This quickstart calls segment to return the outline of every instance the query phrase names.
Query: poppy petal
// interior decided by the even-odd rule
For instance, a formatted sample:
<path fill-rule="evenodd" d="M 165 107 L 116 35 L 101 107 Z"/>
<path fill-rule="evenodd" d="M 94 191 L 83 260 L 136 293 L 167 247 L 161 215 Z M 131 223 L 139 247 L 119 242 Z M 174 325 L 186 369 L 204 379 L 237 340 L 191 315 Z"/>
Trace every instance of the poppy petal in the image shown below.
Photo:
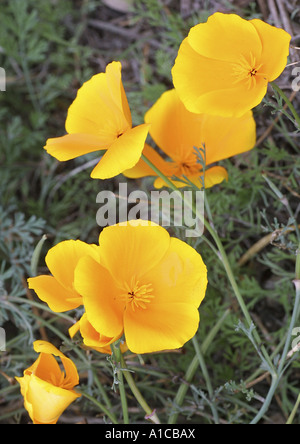
<path fill-rule="evenodd" d="M 148 133 L 149 128 L 149 124 L 142 124 L 127 131 L 118 138 L 113 143 L 106 152 L 101 160 L 91 173 L 91 177 L 95 179 L 107 179 L 119 175 L 124 171 L 136 165 L 141 156 Z"/>
<path fill-rule="evenodd" d="M 207 114 L 223 116 L 224 117 L 242 117 L 246 112 L 260 104 L 267 91 L 268 82 L 266 78 L 259 77 L 254 88 L 249 89 L 243 84 L 236 85 L 234 88 L 221 90 L 214 90 L 202 95 L 201 97 L 197 97 L 196 104 L 199 110 L 206 110 Z M 242 96 L 244 100 L 240 100 Z"/>
<path fill-rule="evenodd" d="M 76 334 L 80 329 L 80 320 L 76 322 L 75 321 L 75 325 L 74 323 L 68 330 L 68 334 L 69 333 L 71 339 L 73 339 Z"/>
<path fill-rule="evenodd" d="M 267 75 L 269 83 L 273 81 L 282 73 L 286 66 L 289 53 L 289 47 L 292 36 L 282 29 L 277 28 L 257 19 L 254 19 L 249 21 L 255 28 L 262 41 L 262 54 L 261 59 L 262 63 L 261 71 Z M 276 47 L 276 55 L 273 53 Z"/>
<path fill-rule="evenodd" d="M 121 109 L 125 116 L 129 126 L 132 127 L 132 121 L 131 114 L 126 94 L 123 85 L 121 75 L 121 62 L 113 62 L 108 64 L 106 68 L 106 76 L 108 87 L 110 91 L 111 95 L 117 106 Z"/>
<path fill-rule="evenodd" d="M 37 340 L 33 343 L 33 347 L 35 351 L 35 352 L 40 353 L 57 356 L 57 357 L 61 357 L 64 356 L 62 352 L 61 352 L 52 344 L 46 341 L 42 340 Z"/>
<path fill-rule="evenodd" d="M 72 360 L 68 358 L 59 350 L 52 344 L 46 341 L 38 340 L 33 343 L 33 347 L 36 352 L 40 353 L 39 362 L 35 374 L 39 377 L 44 380 L 48 380 L 49 376 L 56 375 L 58 382 L 62 373 L 62 372 L 54 356 L 56 356 L 60 358 L 63 364 L 65 371 L 65 379 L 67 379 L 67 384 L 70 389 L 79 384 L 79 378 L 76 366 L 75 365 Z M 65 382 L 62 388 L 67 388 Z"/>
<path fill-rule="evenodd" d="M 166 175 L 172 174 L 170 166 L 170 163 L 165 160 L 160 155 L 156 150 L 146 143 L 143 151 L 143 155 L 149 160 L 162 172 Z M 132 168 L 123 172 L 124 176 L 132 179 L 144 177 L 149 176 L 155 176 L 157 175 L 153 169 L 144 162 L 141 158 L 136 165 Z"/>
<path fill-rule="evenodd" d="M 38 377 L 46 381 L 50 382 L 48 377 L 52 377 L 52 384 L 60 380 L 61 375 L 61 371 L 58 363 L 54 356 L 50 354 L 46 353 L 41 353 L 36 362 L 35 365 L 26 370 L 25 370 L 24 374 L 30 375 L 33 373 Z"/>
<path fill-rule="evenodd" d="M 188 41 L 192 48 L 201 55 L 208 58 L 235 63 L 240 59 L 241 55 L 248 56 L 250 49 L 252 54 L 256 58 L 260 58 L 262 50 L 262 43 L 256 31 L 253 27 L 250 22 L 235 14 L 225 14 L 217 12 L 209 17 L 206 23 L 201 23 L 191 28 L 188 37 Z"/>
<path fill-rule="evenodd" d="M 108 337 L 112 337 L 121 336 L 123 329 L 123 320 L 124 302 L 120 301 L 120 291 L 116 286 L 114 281 L 109 272 L 92 258 L 87 256 L 80 260 L 76 268 L 74 284 L 76 290 L 82 295 L 88 321 L 91 323 L 95 330 Z M 120 255 L 119 250 L 117 255 Z"/>
<path fill-rule="evenodd" d="M 190 339 L 194 336 L 197 330 L 199 322 L 199 313 L 197 308 L 193 305 L 182 303 L 166 304 L 152 304 L 145 309 L 141 308 L 135 310 L 127 309 L 124 316 L 124 330 L 126 342 L 130 351 L 138 354 L 155 352 L 170 349 L 176 349 L 181 347 Z"/>
<path fill-rule="evenodd" d="M 228 67 L 228 63 L 223 61 L 209 59 L 198 54 L 190 45 L 187 38 L 182 42 L 174 65 L 172 69 L 173 82 L 179 96 L 188 110 L 194 113 L 204 113 L 208 112 L 201 102 L 202 95 L 219 90 L 224 90 L 230 87 L 234 83 L 235 79 Z M 219 114 L 217 110 L 212 114 Z"/>
<path fill-rule="evenodd" d="M 240 118 L 235 117 L 229 118 L 207 115 L 203 115 L 202 124 L 202 135 L 205 145 L 206 164 L 208 165 L 221 160 L 226 159 L 249 150 L 255 146 L 256 140 L 256 125 L 252 111 L 248 111 Z"/>
<path fill-rule="evenodd" d="M 67 135 L 60 137 L 48 139 L 44 147 L 48 154 L 60 161 L 65 161 L 70 160 L 75 158 L 89 153 L 103 150 L 107 148 L 112 143 L 111 138 L 101 138 L 95 135 L 91 134 L 67 134 Z"/>
<path fill-rule="evenodd" d="M 121 64 L 118 62 L 113 62 L 106 66 L 106 73 L 101 73 L 94 76 L 82 85 L 68 111 L 68 115 L 66 121 L 66 131 L 69 133 L 87 133 L 97 136 L 111 142 L 116 138 L 118 134 L 122 133 L 131 127 L 131 117 L 129 122 L 128 120 L 130 112 L 128 107 L 127 98 L 125 101 L 125 94 L 123 90 L 121 78 Z"/>
<path fill-rule="evenodd" d="M 151 301 L 151 305 L 163 304 L 167 303 L 171 304 L 184 302 L 195 306 L 198 308 L 205 295 L 207 284 L 207 269 L 201 257 L 194 248 L 179 239 L 171 237 L 170 246 L 167 252 L 161 261 L 148 273 L 144 276 L 143 280 L 152 284 L 154 297 Z"/>
<path fill-rule="evenodd" d="M 73 290 L 74 271 L 80 258 L 86 256 L 92 256 L 95 260 L 99 260 L 100 256 L 100 251 L 99 246 L 92 244 L 88 244 L 79 240 L 67 240 L 59 243 L 50 249 L 45 257 L 45 261 L 51 273 L 58 281 L 62 285 L 71 291 Z"/>
<path fill-rule="evenodd" d="M 219 184 L 225 180 L 228 180 L 228 174 L 225 168 L 219 166 L 215 166 L 205 170 L 204 188 L 209 188 L 215 185 Z M 192 182 L 197 188 L 202 189 L 203 187 L 203 183 L 201 175 L 200 171 L 198 175 L 191 175 L 187 176 L 188 181 Z M 185 179 L 180 180 L 180 177 L 179 180 L 170 179 L 173 184 L 178 188 L 187 187 L 185 186 L 189 185 Z M 154 182 L 154 186 L 159 189 L 167 185 L 162 178 L 158 177 Z"/>
<path fill-rule="evenodd" d="M 111 354 L 110 344 L 111 344 L 120 338 L 121 335 L 114 337 L 107 337 L 103 335 L 94 329 L 90 322 L 88 321 L 86 313 L 82 317 L 80 321 L 80 331 L 83 338 L 83 341 L 86 346 L 91 348 L 102 353 L 106 353 Z"/>
<path fill-rule="evenodd" d="M 198 114 L 190 113 L 185 107 L 179 98 L 175 88 L 164 93 L 145 115 L 145 122 L 152 124 L 149 131 L 151 136 L 159 148 L 165 152 L 169 157 L 175 161 L 182 160 L 187 157 L 193 152 L 194 146 L 200 146 L 204 141 L 202 140 L 201 127 L 202 116 Z"/>
<path fill-rule="evenodd" d="M 213 186 L 222 183 L 225 179 L 227 182 L 228 178 L 228 174 L 226 169 L 220 166 L 215 166 L 205 170 L 205 188 L 209 188 Z"/>
<path fill-rule="evenodd" d="M 26 392 L 26 397 L 25 395 L 26 402 L 30 404 L 33 417 L 31 418 L 35 424 L 55 424 L 66 408 L 81 395 L 73 391 L 64 389 L 53 385 L 46 381 L 44 381 L 32 374 Z"/>
<path fill-rule="evenodd" d="M 170 237 L 167 231 L 163 227 L 147 221 L 138 221 L 135 225 L 133 220 L 129 222 L 108 227 L 103 230 L 100 235 L 99 240 L 101 251 L 101 263 L 111 274 L 121 287 L 125 283 L 129 284 L 128 280 L 134 277 L 138 280 L 149 270 L 153 268 L 162 258 L 168 250 L 170 243 Z"/>
<path fill-rule="evenodd" d="M 70 310 L 76 308 L 82 304 L 82 299 L 80 295 L 75 291 L 70 290 L 61 285 L 53 276 L 43 275 L 28 279 L 28 288 L 34 290 L 38 296 L 42 301 L 47 303 L 51 310 L 58 313 Z"/>

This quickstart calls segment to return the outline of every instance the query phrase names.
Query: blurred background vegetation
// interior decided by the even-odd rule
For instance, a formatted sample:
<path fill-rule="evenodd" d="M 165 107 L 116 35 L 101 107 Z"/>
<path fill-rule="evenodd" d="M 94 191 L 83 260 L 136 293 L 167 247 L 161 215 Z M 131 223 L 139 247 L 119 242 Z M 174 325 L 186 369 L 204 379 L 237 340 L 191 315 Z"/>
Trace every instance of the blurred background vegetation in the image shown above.
<path fill-rule="evenodd" d="M 30 420 L 24 409 L 19 387 L 13 380 L 37 358 L 31 347 L 34 339 L 46 339 L 68 351 L 77 364 L 84 390 L 107 405 L 117 416 L 121 415 L 119 396 L 111 390 L 113 380 L 112 369 L 105 356 L 83 350 L 68 339 L 68 329 L 80 311 L 63 315 L 52 314 L 27 288 L 26 279 L 33 274 L 31 259 L 34 248 L 45 233 L 47 237 L 41 252 L 37 273 L 47 273 L 44 258 L 48 249 L 61 240 L 77 238 L 90 243 L 97 242 L 100 228 L 96 224 L 96 195 L 103 189 L 117 190 L 121 177 L 105 181 L 90 180 L 89 176 L 95 153 L 64 163 L 57 162 L 42 149 L 47 138 L 63 135 L 66 113 L 80 86 L 94 74 L 105 70 L 106 64 L 113 60 L 121 60 L 124 83 L 135 124 L 142 122 L 144 113 L 166 89 L 172 88 L 171 69 L 181 42 L 193 25 L 203 21 L 214 11 L 239 13 L 244 18 L 261 18 L 293 33 L 293 45 L 300 46 L 300 10 L 298 1 L 130 0 L 1 0 L 0 17 L 0 66 L 6 70 L 6 92 L 0 92 L 0 327 L 5 328 L 7 336 L 6 352 L 0 352 L 0 423 L 26 423 Z M 297 242 L 294 224 L 299 224 L 300 198 L 300 154 L 299 135 L 272 90 L 255 112 L 258 143 L 253 151 L 223 162 L 229 172 L 229 182 L 207 191 L 214 223 L 223 240 L 242 293 L 268 350 L 276 357 L 278 346 L 284 338 L 292 310 L 294 294 L 293 283 Z M 209 399 L 202 373 L 198 370 L 191 382 L 182 407 L 174 404 L 175 395 L 195 352 L 189 342 L 181 351 L 138 357 L 128 354 L 127 361 L 144 396 L 164 422 L 172 410 L 179 413 L 179 422 L 208 423 L 212 421 L 210 403 L 215 402 L 224 423 L 247 423 L 258 410 L 269 386 L 270 378 L 260 367 L 260 360 L 245 334 L 234 331 L 241 315 L 221 263 L 206 243 L 199 239 L 192 245 L 200 250 L 209 271 L 209 288 L 201 309 L 201 323 L 197 337 L 201 345 L 225 311 L 229 313 L 206 353 L 206 360 L 215 393 L 213 399 Z M 295 404 L 300 388 L 300 364 L 297 355 L 284 376 L 264 423 L 284 423 Z M 104 423 L 105 415 L 86 399 L 81 398 L 63 414 L 61 423 Z M 278 82 L 300 112 L 300 93 L 292 91 L 292 66 L 287 68 Z M 143 413 L 129 395 L 131 419 L 137 422 L 145 421 Z M 152 180 L 128 181 L 129 189 L 152 190 Z M 299 51 L 291 55 L 291 62 L 299 60 Z M 300 412 L 293 422 L 300 424 Z M 181 237 L 180 229 L 174 235 Z"/>

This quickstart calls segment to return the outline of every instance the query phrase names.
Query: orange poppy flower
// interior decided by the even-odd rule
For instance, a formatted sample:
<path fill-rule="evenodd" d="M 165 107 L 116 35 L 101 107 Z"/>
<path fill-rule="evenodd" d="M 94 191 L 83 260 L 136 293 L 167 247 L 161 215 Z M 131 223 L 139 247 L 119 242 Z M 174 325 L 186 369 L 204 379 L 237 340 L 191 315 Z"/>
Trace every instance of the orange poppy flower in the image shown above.
<path fill-rule="evenodd" d="M 207 283 L 207 271 L 200 255 L 190 246 L 175 238 L 171 238 L 165 229 L 148 221 L 129 221 L 129 222 L 107 227 L 101 232 L 99 240 L 100 248 L 100 263 L 89 256 L 81 258 L 75 270 L 74 286 L 78 293 L 82 295 L 86 313 L 86 318 L 95 331 L 108 338 L 119 338 L 124 334 L 127 346 L 133 353 L 145 353 L 178 348 L 194 336 L 198 328 L 199 318 L 198 308 L 205 295 Z"/>
<path fill-rule="evenodd" d="M 68 240 L 60 243 L 49 250 L 46 256 L 45 261 L 52 275 L 42 275 L 28 279 L 28 285 L 30 289 L 33 289 L 41 300 L 47 303 L 50 308 L 55 312 L 62 312 L 74 309 L 82 305 L 82 297 L 75 289 L 73 284 L 74 278 L 74 272 L 80 258 L 87 255 L 91 255 L 95 260 L 99 260 L 99 246 L 93 245 L 89 245 L 79 240 Z"/>
<path fill-rule="evenodd" d="M 35 341 L 33 345 L 36 352 L 40 354 L 35 363 L 25 371 L 23 377 L 15 377 L 21 387 L 21 392 L 24 399 L 24 406 L 34 424 L 56 424 L 59 418 L 66 408 L 81 395 L 74 391 L 74 387 L 79 384 L 79 379 L 76 367 L 72 361 L 51 344 L 45 341 Z M 61 370 L 55 356 L 60 358 L 64 367 L 64 371 Z"/>
<path fill-rule="evenodd" d="M 251 110 L 239 118 L 234 117 L 228 118 L 203 114 L 195 114 L 187 110 L 179 98 L 176 90 L 172 89 L 164 93 L 145 115 L 145 121 L 151 124 L 150 133 L 157 146 L 169 157 L 170 161 L 165 160 L 153 148 L 146 144 L 143 153 L 160 171 L 170 178 L 174 176 L 179 178 L 172 182 L 179 187 L 186 184 L 180 181 L 184 176 L 198 187 L 202 187 L 201 177 L 203 172 L 194 148 L 205 146 L 205 162 L 208 167 L 205 171 L 204 181 L 206 189 L 221 182 L 228 177 L 225 168 L 218 166 L 209 166 L 219 161 L 252 149 L 256 141 L 256 125 Z M 134 178 L 149 176 L 157 175 L 141 158 L 136 166 L 122 173 L 127 177 Z M 154 183 L 155 187 L 159 188 L 165 185 L 163 179 L 157 178 Z"/>
<path fill-rule="evenodd" d="M 106 72 L 95 75 L 79 89 L 77 96 L 69 109 L 66 121 L 66 127 L 67 135 L 56 138 L 48 139 L 45 148 L 49 154 L 61 161 L 66 161 L 91 152 L 106 150 L 104 155 L 91 174 L 92 178 L 106 179 L 116 176 L 126 169 L 135 165 L 139 159 L 148 133 L 149 125 L 143 124 L 132 128 L 132 122 L 130 110 L 124 90 L 121 77 L 121 62 L 112 62 L 106 66 Z"/>
<path fill-rule="evenodd" d="M 174 85 L 181 99 L 189 110 L 196 113 L 205 113 L 222 116 L 241 116 L 261 102 L 267 91 L 268 82 L 274 81 L 282 72 L 286 66 L 291 36 L 286 32 L 257 19 L 248 21 L 234 14 L 223 14 L 218 12 L 209 17 L 208 21 L 194 26 L 181 44 L 172 72 Z"/>

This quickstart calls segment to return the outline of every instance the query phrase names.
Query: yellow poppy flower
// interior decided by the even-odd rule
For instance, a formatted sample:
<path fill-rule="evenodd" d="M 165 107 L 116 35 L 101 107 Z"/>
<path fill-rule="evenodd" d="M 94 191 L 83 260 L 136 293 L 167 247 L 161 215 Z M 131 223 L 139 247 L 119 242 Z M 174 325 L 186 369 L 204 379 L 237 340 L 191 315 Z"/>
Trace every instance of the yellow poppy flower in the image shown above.
<path fill-rule="evenodd" d="M 50 308 L 55 312 L 64 312 L 79 307 L 82 303 L 82 296 L 75 290 L 73 285 L 75 269 L 80 258 L 87 255 L 91 255 L 97 261 L 99 257 L 99 246 L 93 245 L 89 245 L 79 240 L 69 240 L 60 243 L 50 249 L 45 258 L 46 263 L 52 275 L 43 275 L 28 279 L 28 285 L 30 289 L 33 289 L 41 300 L 47 303 Z"/>
<path fill-rule="evenodd" d="M 143 153 L 160 171 L 170 178 L 174 176 L 179 178 L 172 182 L 179 187 L 185 184 L 179 181 L 185 176 L 193 183 L 201 188 L 202 184 L 201 179 L 203 172 L 194 148 L 200 148 L 205 146 L 205 162 L 208 167 L 205 171 L 204 181 L 206 189 L 221 182 L 228 177 L 225 168 L 218 166 L 209 166 L 219 161 L 252 149 L 256 141 L 256 124 L 251 110 L 239 118 L 235 117 L 227 118 L 202 114 L 195 114 L 187 110 L 179 98 L 176 90 L 172 89 L 164 93 L 145 115 L 145 121 L 151 124 L 150 134 L 158 147 L 169 157 L 170 161 L 164 160 L 153 148 L 146 144 Z M 127 177 L 134 178 L 149 176 L 157 175 L 141 158 L 136 166 L 122 173 Z M 155 187 L 159 188 L 166 184 L 161 178 L 157 178 L 154 183 Z"/>
<path fill-rule="evenodd" d="M 226 117 L 241 116 L 256 106 L 261 102 L 267 91 L 268 82 L 274 81 L 282 72 L 286 66 L 291 36 L 286 32 L 257 19 L 248 21 L 234 14 L 224 14 L 218 12 L 209 17 L 208 21 L 194 26 L 181 44 L 172 72 L 174 85 L 178 92 L 180 98 L 191 112 L 212 114 Z"/>
<path fill-rule="evenodd" d="M 61 137 L 48 139 L 45 148 L 48 153 L 60 161 L 66 161 L 91 152 L 106 150 L 104 155 L 91 174 L 92 178 L 104 179 L 116 176 L 126 169 L 134 166 L 139 159 L 148 133 L 149 125 L 143 124 L 132 128 L 132 119 L 121 77 L 121 62 L 112 62 L 106 66 L 106 72 L 95 75 L 79 89 L 77 96 L 69 109 L 66 121 L 66 129 L 67 135 Z"/>
<path fill-rule="evenodd" d="M 119 339 L 120 339 L 121 335 L 114 337 L 110 338 L 103 335 L 93 328 L 93 327 L 88 320 L 85 312 L 80 320 L 73 325 L 69 330 L 70 337 L 73 338 L 79 330 L 83 340 L 85 346 L 101 353 L 111 354 L 111 350 L 110 345 Z M 120 348 L 123 353 L 128 350 L 126 343 L 121 343 Z"/>
<path fill-rule="evenodd" d="M 100 251 L 100 262 L 95 261 L 90 255 L 80 259 L 75 271 L 74 288 L 82 295 L 87 319 L 95 331 L 108 338 L 119 338 L 124 334 L 128 349 L 135 353 L 145 353 L 178 348 L 194 336 L 199 325 L 199 313 L 198 308 L 205 295 L 207 283 L 207 271 L 200 255 L 191 247 L 178 239 L 170 237 L 166 229 L 147 221 L 129 221 L 129 222 L 104 228 L 99 237 Z"/>
<path fill-rule="evenodd" d="M 74 391 L 74 387 L 79 384 L 78 373 L 75 364 L 55 347 L 46 341 L 35 341 L 33 345 L 36 352 L 40 354 L 35 363 L 25 371 L 23 377 L 15 377 L 21 387 L 21 392 L 24 399 L 24 406 L 34 424 L 56 424 L 59 418 L 66 408 L 81 395 Z M 61 370 L 55 356 L 60 358 L 64 367 L 64 371 Z"/>

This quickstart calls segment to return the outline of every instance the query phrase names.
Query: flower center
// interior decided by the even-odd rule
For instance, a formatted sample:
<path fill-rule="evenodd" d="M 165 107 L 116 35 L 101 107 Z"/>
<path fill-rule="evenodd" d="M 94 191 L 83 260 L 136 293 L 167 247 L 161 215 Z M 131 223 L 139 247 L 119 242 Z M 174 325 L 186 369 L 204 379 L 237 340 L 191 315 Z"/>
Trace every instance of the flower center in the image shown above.
<path fill-rule="evenodd" d="M 63 371 L 62 370 L 58 378 L 58 375 L 50 374 L 50 375 L 47 381 L 57 387 L 59 387 L 68 390 L 73 389 L 74 385 L 70 377 L 71 376 L 66 376 L 65 372 Z"/>
<path fill-rule="evenodd" d="M 173 175 L 177 177 L 185 176 L 188 177 L 192 175 L 198 174 L 201 169 L 196 157 L 194 155 L 184 159 L 176 159 L 173 163 L 174 172 Z"/>
<path fill-rule="evenodd" d="M 251 52 L 248 60 L 242 55 L 241 55 L 240 61 L 233 66 L 233 74 L 235 78 L 234 84 L 242 81 L 246 82 L 248 90 L 249 89 L 256 86 L 258 76 L 264 76 L 266 75 L 258 71 L 262 68 L 262 64 L 258 64 L 255 58 Z"/>
<path fill-rule="evenodd" d="M 152 284 L 142 284 L 134 278 L 131 278 L 130 286 L 126 281 L 123 288 L 124 292 L 121 296 L 121 300 L 124 300 L 126 304 L 131 307 L 134 312 L 136 308 L 141 308 L 146 309 L 148 305 L 154 297 Z"/>
<path fill-rule="evenodd" d="M 178 165 L 180 171 L 180 175 L 191 176 L 189 175 L 197 174 L 199 171 L 199 166 L 196 162 L 196 164 L 187 162 L 183 162 Z"/>

